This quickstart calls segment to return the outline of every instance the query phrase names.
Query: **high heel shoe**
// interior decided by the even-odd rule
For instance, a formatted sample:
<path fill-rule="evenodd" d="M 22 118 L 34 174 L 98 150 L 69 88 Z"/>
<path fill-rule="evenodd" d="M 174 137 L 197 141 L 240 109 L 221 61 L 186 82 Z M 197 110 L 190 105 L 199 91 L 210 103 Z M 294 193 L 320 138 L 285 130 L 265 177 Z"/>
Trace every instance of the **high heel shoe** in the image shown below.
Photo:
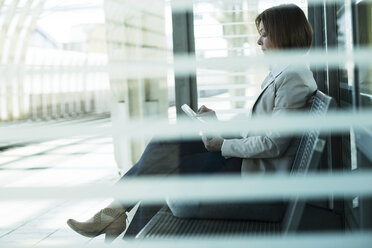
<path fill-rule="evenodd" d="M 101 234 L 105 234 L 105 242 L 111 242 L 117 237 L 125 230 L 126 226 L 126 220 L 127 216 L 124 208 L 119 209 L 111 208 L 104 208 L 96 214 L 89 220 L 85 222 L 79 222 L 70 218 L 67 223 L 73 230 L 82 235 L 88 237 L 95 237 Z"/>

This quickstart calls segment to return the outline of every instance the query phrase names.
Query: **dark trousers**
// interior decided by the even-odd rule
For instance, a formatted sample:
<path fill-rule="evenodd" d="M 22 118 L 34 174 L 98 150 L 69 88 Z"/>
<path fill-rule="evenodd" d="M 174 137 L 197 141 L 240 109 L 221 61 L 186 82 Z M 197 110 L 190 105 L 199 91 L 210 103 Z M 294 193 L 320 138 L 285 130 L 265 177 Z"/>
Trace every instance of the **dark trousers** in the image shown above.
<path fill-rule="evenodd" d="M 176 141 L 153 141 L 148 144 L 140 159 L 119 181 L 124 181 L 129 178 L 152 175 L 159 176 L 197 174 L 226 173 L 240 173 L 241 167 L 241 158 L 231 158 L 227 159 L 222 156 L 220 152 L 208 152 L 200 140 L 196 141 L 189 140 L 185 141 Z M 193 205 L 176 203 L 170 206 L 175 215 L 181 217 L 245 219 L 275 220 L 282 217 L 284 210 L 281 203 L 262 204 L 260 203 L 231 203 L 227 204 L 217 203 L 207 203 L 196 202 Z M 126 237 L 130 237 L 137 234 L 142 228 L 156 213 L 164 204 L 155 205 L 141 204 L 134 219 L 128 228 L 126 233 Z M 128 211 L 134 206 L 124 206 Z"/>

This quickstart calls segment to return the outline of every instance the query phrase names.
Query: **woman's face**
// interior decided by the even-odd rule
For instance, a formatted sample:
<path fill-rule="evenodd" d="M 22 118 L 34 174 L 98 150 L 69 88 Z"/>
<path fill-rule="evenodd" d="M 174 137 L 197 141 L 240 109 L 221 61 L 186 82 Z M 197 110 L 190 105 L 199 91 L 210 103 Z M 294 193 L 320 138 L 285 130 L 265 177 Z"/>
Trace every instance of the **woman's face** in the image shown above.
<path fill-rule="evenodd" d="M 261 47 L 261 50 L 264 52 L 268 50 L 270 50 L 274 48 L 274 46 L 271 41 L 270 41 L 268 37 L 265 29 L 262 22 L 260 22 L 259 27 L 259 32 L 260 36 L 257 42 Z"/>

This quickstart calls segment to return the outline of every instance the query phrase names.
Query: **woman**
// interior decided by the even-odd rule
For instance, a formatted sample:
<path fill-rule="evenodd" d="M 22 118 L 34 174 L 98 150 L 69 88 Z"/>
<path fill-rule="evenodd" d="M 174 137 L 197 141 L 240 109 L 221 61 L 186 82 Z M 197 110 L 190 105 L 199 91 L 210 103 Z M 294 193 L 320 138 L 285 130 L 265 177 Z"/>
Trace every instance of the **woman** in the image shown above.
<path fill-rule="evenodd" d="M 298 143 L 297 139 L 274 132 L 268 132 L 264 135 L 260 134 L 248 133 L 242 137 L 231 139 L 226 139 L 217 136 L 210 139 L 203 137 L 202 141 L 158 142 L 151 142 L 146 148 L 140 160 L 123 176 L 121 180 L 137 176 L 150 175 L 160 175 L 196 173 L 240 173 L 277 173 L 289 171 Z M 284 114 L 304 108 L 315 91 L 317 87 L 311 72 L 306 66 L 281 65 L 273 68 L 262 84 L 262 90 L 252 108 L 252 116 L 269 114 L 275 116 Z M 255 22 L 260 35 L 258 43 L 264 53 L 274 50 L 293 49 L 309 49 L 312 41 L 312 29 L 302 10 L 294 4 L 274 7 L 266 10 L 257 16 Z M 257 203 L 253 204 L 237 203 L 232 205 L 196 203 L 197 207 L 189 205 L 174 203 L 169 204 L 174 215 L 181 217 L 256 219 L 261 220 L 279 220 L 283 216 L 285 204 L 279 202 L 267 204 Z M 85 236 L 93 237 L 105 233 L 107 239 L 113 239 L 123 232 L 126 226 L 126 211 L 130 210 L 133 206 L 126 206 L 115 200 L 111 205 L 97 213 L 93 218 L 85 222 L 80 222 L 73 220 L 68 220 L 68 225 L 77 232 Z M 215 116 L 214 111 L 202 105 L 198 112 L 202 115 Z"/>

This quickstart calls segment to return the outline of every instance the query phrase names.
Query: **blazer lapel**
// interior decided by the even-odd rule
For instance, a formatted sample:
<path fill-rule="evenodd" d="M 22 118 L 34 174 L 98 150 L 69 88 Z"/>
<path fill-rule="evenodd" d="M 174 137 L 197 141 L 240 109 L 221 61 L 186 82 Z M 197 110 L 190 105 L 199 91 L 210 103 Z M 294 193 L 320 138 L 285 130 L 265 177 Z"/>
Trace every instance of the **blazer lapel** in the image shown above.
<path fill-rule="evenodd" d="M 265 79 L 262 84 L 262 90 L 256 99 L 254 105 L 253 103 L 253 107 L 251 109 L 251 117 L 258 101 L 262 95 L 268 87 L 268 86 L 272 84 L 275 80 L 288 66 L 289 65 L 283 65 L 285 66 L 281 66 L 277 67 L 269 73 L 269 74 Z"/>

